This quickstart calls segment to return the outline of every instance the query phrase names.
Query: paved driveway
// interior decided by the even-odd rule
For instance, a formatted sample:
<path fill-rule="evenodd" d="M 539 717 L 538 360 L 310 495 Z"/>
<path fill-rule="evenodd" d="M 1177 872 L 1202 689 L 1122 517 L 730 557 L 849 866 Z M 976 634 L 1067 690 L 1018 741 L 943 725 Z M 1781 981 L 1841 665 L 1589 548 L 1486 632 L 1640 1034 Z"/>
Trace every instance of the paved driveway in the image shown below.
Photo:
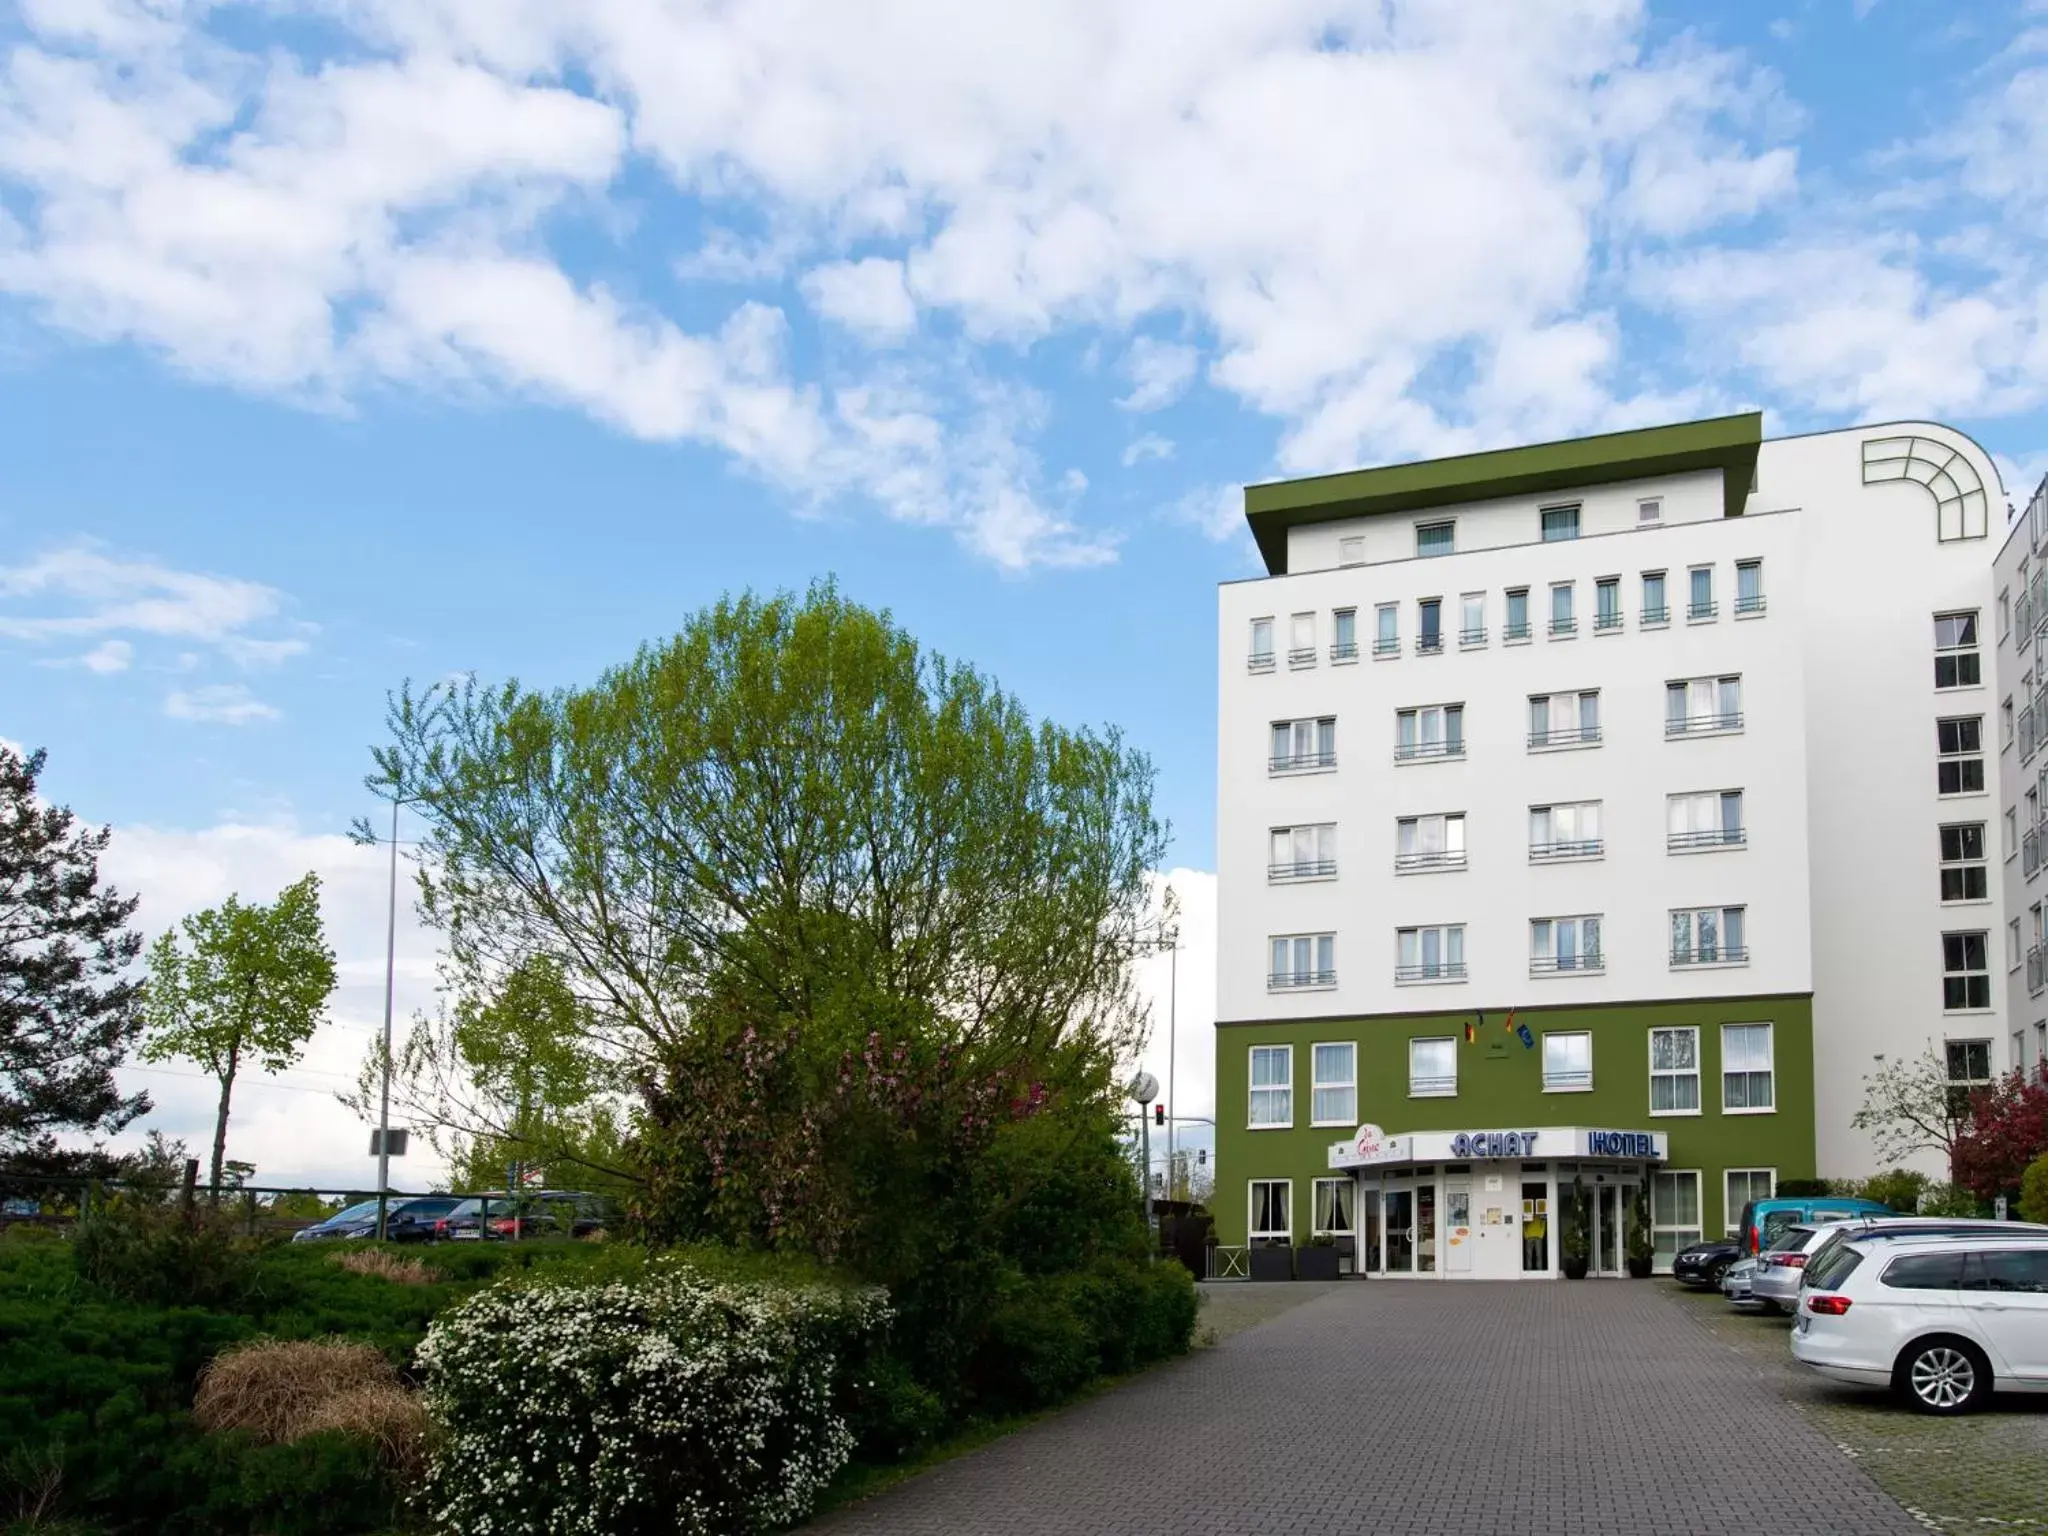
<path fill-rule="evenodd" d="M 1534 1536 L 1814 1529 L 1874 1536 L 1922 1529 L 1770 1386 L 1763 1367 L 1717 1341 L 1657 1285 L 1638 1282 L 1443 1284 L 1372 1281 L 1347 1286 L 818 1523 L 818 1532 L 932 1536 L 1149 1536 L 1153 1533 L 1387 1533 L 1474 1536 L 1509 1530 Z"/>

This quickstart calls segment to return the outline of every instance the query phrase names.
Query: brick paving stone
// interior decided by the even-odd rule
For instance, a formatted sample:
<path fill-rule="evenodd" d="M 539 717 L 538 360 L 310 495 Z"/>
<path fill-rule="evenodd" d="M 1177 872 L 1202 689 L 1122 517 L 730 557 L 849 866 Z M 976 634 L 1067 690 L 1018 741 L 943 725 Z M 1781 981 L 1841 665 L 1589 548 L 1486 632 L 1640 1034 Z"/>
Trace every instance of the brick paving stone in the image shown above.
<path fill-rule="evenodd" d="M 1782 1395 L 1760 1390 L 1757 1363 L 1688 1323 L 1657 1285 L 1644 1282 L 1446 1283 L 1370 1281 L 1348 1285 L 814 1524 L 815 1533 L 900 1536 L 1216 1536 L 1368 1530 L 1393 1536 L 1488 1536 L 1494 1532 L 1596 1536 L 1799 1527 L 1858 1536 L 1899 1536 L 1924 1529 Z"/>

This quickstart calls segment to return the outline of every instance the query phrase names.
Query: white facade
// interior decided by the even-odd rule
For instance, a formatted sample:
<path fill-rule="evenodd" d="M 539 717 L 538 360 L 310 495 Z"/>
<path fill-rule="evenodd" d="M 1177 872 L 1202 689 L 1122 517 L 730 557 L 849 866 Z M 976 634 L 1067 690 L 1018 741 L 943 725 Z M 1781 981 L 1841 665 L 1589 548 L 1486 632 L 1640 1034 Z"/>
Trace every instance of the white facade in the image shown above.
<path fill-rule="evenodd" d="M 1984 645 L 1996 647 L 2000 819 L 1994 834 L 2006 930 L 1999 940 L 1998 964 L 2006 973 L 2005 1063 L 2039 1074 L 2048 1058 L 2048 931 L 2044 931 L 2044 902 L 2048 902 L 2048 858 L 2048 710 L 2048 480 L 2041 482 L 2023 516 L 2012 524 L 1995 566 L 1993 608 L 1985 622 Z"/>
<path fill-rule="evenodd" d="M 1222 586 L 1219 601 L 1219 1018 L 1229 1021 L 1813 993 L 1816 1165 L 1828 1177 L 1877 1172 L 1874 1152 L 1849 1124 L 1874 1058 L 1990 1038 L 1993 1069 L 2011 1066 L 2006 948 L 2013 878 L 1943 876 L 1944 828 L 1978 828 L 1990 863 L 1999 859 L 1998 699 L 2007 650 L 1993 654 L 1993 545 L 2006 503 L 1994 466 L 1977 446 L 1951 429 L 1915 422 L 1764 441 L 1742 516 L 1728 517 L 1719 469 L 1307 524 L 1287 530 L 1287 574 Z M 1532 965 L 1535 919 L 1599 917 L 1600 971 Z M 1741 959 L 1674 958 L 1674 912 L 1740 909 Z M 1579 858 L 1532 854 L 1532 807 L 1597 803 L 1597 839 Z M 1397 711 L 1459 705 L 1463 751 L 1397 759 Z M 1735 720 L 1669 731 L 1671 683 L 1737 678 Z M 1980 680 L 1937 687 L 1936 615 L 1977 614 Z M 1402 819 L 1462 815 L 1463 860 L 1396 859 Z M 1566 695 L 1572 720 L 1596 692 L 1597 740 L 1532 743 L 1532 697 Z M 1739 793 L 1738 838 L 1680 835 L 1707 802 L 1673 812 L 1672 798 Z M 1274 722 L 1334 720 L 1331 736 L 1303 733 L 1307 761 L 1274 767 Z M 1982 751 L 1938 769 L 1939 721 L 1978 721 Z M 1434 958 L 1401 971 L 1400 929 L 1440 929 Z M 1271 833 L 1293 827 L 1334 827 L 1308 837 L 1303 879 Z M 1542 509 L 1576 506 L 1578 537 L 1544 541 Z M 1419 653 L 1421 603 L 1439 600 L 1441 649 Z M 1505 636 L 1507 592 L 1528 592 L 1528 637 Z M 1333 626 L 1342 610 L 1355 612 L 1356 660 L 1333 652 Z M 1646 621 L 1645 573 L 1664 572 L 1665 621 Z M 1570 584 L 1574 626 L 1552 633 L 1551 588 Z M 1950 974 L 1956 943 L 1973 956 L 1979 934 L 1989 973 Z M 1375 656 L 1379 607 L 1396 610 L 1398 648 Z M 1710 570 L 1712 612 L 1689 613 L 1696 568 Z M 1479 594 L 1485 637 L 1463 643 L 1466 595 Z M 1738 605 L 1738 567 L 1755 565 L 1762 601 Z M 1617 581 L 1619 623 L 1599 624 L 1601 581 Z M 1463 974 L 1446 974 L 1450 925 L 1462 929 Z M 1420 556 L 1418 541 L 1449 538 L 1454 553 Z M 1270 667 L 1251 659 L 1258 635 L 1269 635 Z M 1414 847 L 1450 843 L 1431 823 Z M 1275 959 L 1273 938 L 1310 940 Z"/>

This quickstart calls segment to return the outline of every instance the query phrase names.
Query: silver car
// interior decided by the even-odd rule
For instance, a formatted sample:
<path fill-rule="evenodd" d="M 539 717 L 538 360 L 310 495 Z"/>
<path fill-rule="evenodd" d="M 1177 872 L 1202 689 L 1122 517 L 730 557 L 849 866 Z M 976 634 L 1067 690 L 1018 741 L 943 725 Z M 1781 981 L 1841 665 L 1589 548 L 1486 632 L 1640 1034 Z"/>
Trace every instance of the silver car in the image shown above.
<path fill-rule="evenodd" d="M 1729 1266 L 1722 1278 L 1721 1287 L 1723 1293 L 1730 1303 L 1739 1306 L 1753 1305 L 1752 1284 L 1758 1261 L 1755 1257 L 1741 1259 Z"/>
<path fill-rule="evenodd" d="M 1782 1313 L 1796 1311 L 1804 1270 L 1809 1260 L 1842 1223 L 1811 1224 L 1795 1223 L 1785 1228 L 1766 1250 L 1756 1257 L 1757 1266 L 1751 1289 L 1752 1298 L 1767 1312 Z"/>

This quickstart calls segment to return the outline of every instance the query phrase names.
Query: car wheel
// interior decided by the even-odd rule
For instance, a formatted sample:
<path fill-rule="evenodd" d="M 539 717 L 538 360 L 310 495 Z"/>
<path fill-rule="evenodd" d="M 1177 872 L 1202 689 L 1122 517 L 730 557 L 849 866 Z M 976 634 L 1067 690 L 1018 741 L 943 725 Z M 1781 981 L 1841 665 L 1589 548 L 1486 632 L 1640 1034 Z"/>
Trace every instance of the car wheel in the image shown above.
<path fill-rule="evenodd" d="M 1935 1339 L 1919 1342 L 1902 1355 L 1895 1373 L 1895 1385 L 1917 1411 L 1938 1415 L 1954 1415 L 1970 1412 L 1982 1406 L 1991 1391 L 1991 1373 L 1986 1359 L 1977 1348 L 1961 1340 Z"/>
<path fill-rule="evenodd" d="M 1731 1261 L 1724 1260 L 1713 1264 L 1709 1269 L 1706 1276 L 1707 1283 L 1717 1289 L 1721 1286 L 1727 1272 L 1731 1265 Z"/>
<path fill-rule="evenodd" d="M 1780 1303 L 1770 1300 L 1764 1300 L 1759 1303 L 1762 1315 L 1771 1316 L 1781 1316 L 1785 1315 L 1786 1310 Z"/>

